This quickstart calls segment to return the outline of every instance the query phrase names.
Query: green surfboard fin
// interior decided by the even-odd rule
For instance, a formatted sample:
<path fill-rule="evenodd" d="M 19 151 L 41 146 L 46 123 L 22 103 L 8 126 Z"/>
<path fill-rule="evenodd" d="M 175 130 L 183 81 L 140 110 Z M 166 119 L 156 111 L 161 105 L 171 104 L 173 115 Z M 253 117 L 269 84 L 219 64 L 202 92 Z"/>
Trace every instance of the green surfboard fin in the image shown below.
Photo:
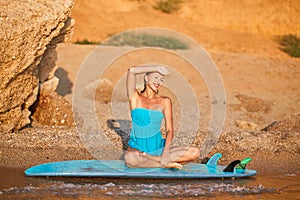
<path fill-rule="evenodd" d="M 236 168 L 237 169 L 242 169 L 242 170 L 246 169 L 246 165 L 253 159 L 251 158 L 246 158 L 244 159 L 240 162 Z"/>

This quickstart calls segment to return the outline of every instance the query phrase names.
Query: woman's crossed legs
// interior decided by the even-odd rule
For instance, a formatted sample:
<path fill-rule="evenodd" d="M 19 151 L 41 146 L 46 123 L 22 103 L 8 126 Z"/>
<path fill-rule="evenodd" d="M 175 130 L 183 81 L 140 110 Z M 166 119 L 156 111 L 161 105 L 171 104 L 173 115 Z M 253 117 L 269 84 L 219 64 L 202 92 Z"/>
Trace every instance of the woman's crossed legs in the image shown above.
<path fill-rule="evenodd" d="M 135 149 L 131 148 L 126 151 L 124 157 L 126 164 L 129 167 L 144 168 L 153 168 L 157 167 L 170 168 L 176 168 L 181 169 L 182 167 L 181 163 L 182 164 L 190 162 L 199 158 L 200 152 L 199 148 L 195 147 L 182 146 L 178 147 L 174 147 L 170 148 L 170 163 L 164 166 L 160 163 L 161 157 L 162 156 L 153 156 Z"/>

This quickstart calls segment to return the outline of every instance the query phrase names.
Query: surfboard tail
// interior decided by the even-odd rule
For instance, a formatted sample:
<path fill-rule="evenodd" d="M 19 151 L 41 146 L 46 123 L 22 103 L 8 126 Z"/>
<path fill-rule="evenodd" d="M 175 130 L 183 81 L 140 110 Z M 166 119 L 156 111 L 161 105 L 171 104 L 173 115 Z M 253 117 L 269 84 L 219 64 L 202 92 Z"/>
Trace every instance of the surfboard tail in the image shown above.
<path fill-rule="evenodd" d="M 223 172 L 233 172 L 235 168 L 239 170 L 244 170 L 246 169 L 246 165 L 253 159 L 251 158 L 246 158 L 241 161 L 242 160 L 235 160 L 230 163 L 228 163 L 230 164 L 225 167 L 227 168 L 224 168 Z"/>

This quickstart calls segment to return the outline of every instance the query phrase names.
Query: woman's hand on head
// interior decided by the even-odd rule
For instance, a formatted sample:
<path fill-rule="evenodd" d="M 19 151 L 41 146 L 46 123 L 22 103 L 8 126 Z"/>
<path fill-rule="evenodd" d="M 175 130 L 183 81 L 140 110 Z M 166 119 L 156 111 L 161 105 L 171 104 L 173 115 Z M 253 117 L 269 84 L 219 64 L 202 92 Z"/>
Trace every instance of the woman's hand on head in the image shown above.
<path fill-rule="evenodd" d="M 163 75 L 166 75 L 170 73 L 168 68 L 165 66 L 157 66 L 157 71 Z"/>

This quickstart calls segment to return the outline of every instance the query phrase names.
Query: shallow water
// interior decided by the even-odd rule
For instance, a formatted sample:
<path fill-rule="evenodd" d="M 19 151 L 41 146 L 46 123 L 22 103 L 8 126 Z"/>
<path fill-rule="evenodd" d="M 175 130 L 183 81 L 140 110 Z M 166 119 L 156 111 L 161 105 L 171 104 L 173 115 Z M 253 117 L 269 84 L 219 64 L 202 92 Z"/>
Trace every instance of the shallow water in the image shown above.
<path fill-rule="evenodd" d="M 160 180 L 152 179 L 148 180 L 140 179 L 115 179 L 93 178 L 67 178 L 25 177 L 23 174 L 23 169 L 0 168 L 0 199 L 93 199 L 184 199 L 240 199 L 241 197 L 244 199 L 300 199 L 300 174 L 289 174 L 272 176 L 260 175 L 251 178 L 235 179 L 222 179 L 190 180 L 182 180 L 178 179 L 172 180 Z"/>

